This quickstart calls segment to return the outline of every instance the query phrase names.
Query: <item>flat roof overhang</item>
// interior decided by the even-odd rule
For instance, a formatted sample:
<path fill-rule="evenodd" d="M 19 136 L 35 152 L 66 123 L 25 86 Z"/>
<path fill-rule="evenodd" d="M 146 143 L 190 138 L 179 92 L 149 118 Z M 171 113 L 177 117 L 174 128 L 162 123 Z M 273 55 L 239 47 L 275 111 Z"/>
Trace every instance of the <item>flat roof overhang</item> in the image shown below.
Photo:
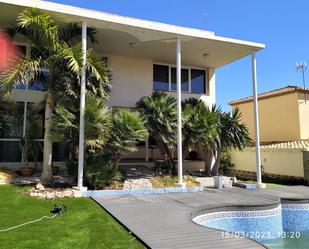
<path fill-rule="evenodd" d="M 99 43 L 92 46 L 99 52 L 107 55 L 111 54 L 146 59 L 150 59 L 157 62 L 168 63 L 175 63 L 176 57 L 175 53 L 176 49 L 176 38 L 180 38 L 182 42 L 182 64 L 190 66 L 217 68 L 223 66 L 246 56 L 265 47 L 264 44 L 233 39 L 217 36 L 212 32 L 149 21 L 91 10 L 38 0 L 0 0 L 0 27 L 6 27 L 11 23 L 15 23 L 17 15 L 26 7 L 36 7 L 46 11 L 61 25 L 85 21 L 89 27 L 96 28 Z M 134 47 L 129 44 L 134 43 Z"/>

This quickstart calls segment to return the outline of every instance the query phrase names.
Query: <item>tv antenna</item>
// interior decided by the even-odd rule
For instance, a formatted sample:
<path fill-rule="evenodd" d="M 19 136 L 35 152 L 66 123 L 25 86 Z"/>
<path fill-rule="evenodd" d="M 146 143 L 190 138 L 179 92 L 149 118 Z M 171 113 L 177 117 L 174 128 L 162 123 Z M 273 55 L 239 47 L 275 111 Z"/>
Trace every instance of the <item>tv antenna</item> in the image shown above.
<path fill-rule="evenodd" d="M 306 62 L 297 62 L 296 64 L 296 68 L 297 72 L 301 71 L 302 73 L 303 87 L 305 91 L 306 85 L 305 76 L 305 72 L 307 68 L 307 66 Z M 306 93 L 304 93 L 305 102 L 306 104 Z"/>

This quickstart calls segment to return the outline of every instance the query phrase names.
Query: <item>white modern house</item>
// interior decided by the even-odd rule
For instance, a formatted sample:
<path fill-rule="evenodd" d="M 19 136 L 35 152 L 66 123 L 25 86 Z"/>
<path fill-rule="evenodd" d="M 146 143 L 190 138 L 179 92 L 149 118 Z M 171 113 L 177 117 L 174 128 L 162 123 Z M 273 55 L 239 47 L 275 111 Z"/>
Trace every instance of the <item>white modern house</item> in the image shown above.
<path fill-rule="evenodd" d="M 11 23 L 15 23 L 17 14 L 27 7 L 35 7 L 47 11 L 59 24 L 64 26 L 70 23 L 79 23 L 83 28 L 82 40 L 83 48 L 92 47 L 103 56 L 107 57 L 112 73 L 112 90 L 109 104 L 113 107 L 127 107 L 134 108 L 137 101 L 143 96 L 150 95 L 154 89 L 167 92 L 177 97 L 178 103 L 178 162 L 179 184 L 182 185 L 181 106 L 181 100 L 190 97 L 201 99 L 209 106 L 215 103 L 216 88 L 215 75 L 216 69 L 247 56 L 252 56 L 252 71 L 253 93 L 256 101 L 256 52 L 265 47 L 263 44 L 216 36 L 214 32 L 183 27 L 138 19 L 101 12 L 43 1 L 33 0 L 0 0 L 0 27 L 6 27 Z M 26 124 L 27 108 L 31 103 L 41 101 L 44 97 L 44 93 L 39 89 L 26 88 L 13 90 L 12 98 L 20 103 L 20 113 L 24 120 L 20 126 L 20 131 L 9 137 L 0 137 L 0 166 L 19 163 L 20 157 L 16 149 L 16 144 L 24 133 Z M 98 44 L 93 44 L 86 39 L 87 26 L 97 29 Z M 23 40 L 16 38 L 16 42 L 27 54 L 31 48 Z M 79 186 L 81 186 L 83 158 L 84 154 L 80 153 L 79 164 L 80 173 Z M 84 84 L 82 84 L 81 109 L 82 114 L 84 109 Z M 81 125 L 80 137 L 80 148 L 83 148 L 83 125 Z M 259 149 L 257 149 L 257 171 L 260 172 L 260 168 Z M 146 143 L 145 153 L 140 154 L 147 160 L 149 156 L 148 148 Z M 255 100 L 255 124 L 258 124 L 257 111 L 257 105 Z M 83 124 L 83 115 L 81 116 L 81 124 Z M 257 181 L 261 182 L 259 173 Z M 84 72 L 81 78 L 85 79 Z M 256 132 L 258 138 L 258 125 Z M 15 152 L 9 152 L 15 148 Z M 259 142 L 257 138 L 257 147 Z"/>

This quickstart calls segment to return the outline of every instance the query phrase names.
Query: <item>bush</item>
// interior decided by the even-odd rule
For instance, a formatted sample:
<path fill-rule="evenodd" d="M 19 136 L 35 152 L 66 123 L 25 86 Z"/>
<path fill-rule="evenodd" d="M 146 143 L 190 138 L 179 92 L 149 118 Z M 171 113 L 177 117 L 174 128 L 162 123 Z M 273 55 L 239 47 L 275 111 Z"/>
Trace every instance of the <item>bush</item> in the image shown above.
<path fill-rule="evenodd" d="M 67 172 L 69 175 L 73 177 L 73 181 L 76 183 L 77 182 L 78 170 L 78 162 L 73 160 L 74 159 L 68 159 L 66 162 Z"/>
<path fill-rule="evenodd" d="M 163 161 L 156 161 L 155 165 L 153 169 L 155 175 L 159 176 L 164 175 L 176 175 L 176 167 L 174 162 L 170 160 L 165 160 Z"/>
<path fill-rule="evenodd" d="M 220 171 L 222 171 L 224 173 L 230 173 L 228 172 L 236 166 L 231 162 L 231 156 L 229 151 L 222 151 L 221 155 L 220 166 Z"/>
<path fill-rule="evenodd" d="M 88 160 L 87 165 L 85 172 L 85 179 L 87 186 L 91 189 L 102 189 L 112 184 L 113 181 L 122 178 L 121 172 L 113 168 L 109 162 L 103 157 L 94 157 L 90 159 L 92 160 Z"/>

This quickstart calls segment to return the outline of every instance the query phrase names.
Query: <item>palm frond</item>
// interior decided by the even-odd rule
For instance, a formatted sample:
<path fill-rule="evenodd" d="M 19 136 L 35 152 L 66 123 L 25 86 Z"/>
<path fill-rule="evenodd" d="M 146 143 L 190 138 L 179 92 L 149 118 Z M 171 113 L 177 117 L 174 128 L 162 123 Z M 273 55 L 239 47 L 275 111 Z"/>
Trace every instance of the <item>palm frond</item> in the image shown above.
<path fill-rule="evenodd" d="M 136 142 L 140 141 L 144 141 L 148 137 L 148 133 L 146 127 L 145 129 L 144 123 L 141 117 L 137 113 L 131 112 L 127 110 L 120 110 L 113 114 L 113 121 L 112 119 L 113 125 L 112 132 L 109 145 L 115 154 L 119 154 L 122 155 L 129 152 L 133 152 L 137 150 Z"/>
<path fill-rule="evenodd" d="M 73 72 L 78 78 L 81 72 L 82 62 L 82 52 L 81 45 L 79 44 L 72 47 L 70 47 L 67 43 L 63 42 L 62 42 L 58 44 L 58 51 L 56 57 L 59 60 L 63 60 L 67 61 L 67 68 L 72 72 Z"/>
<path fill-rule="evenodd" d="M 10 68 L 7 70 L 1 73 L 0 78 L 0 88 L 1 92 L 10 92 L 14 86 L 18 85 L 19 84 L 25 84 L 30 82 L 35 78 L 38 73 L 39 69 L 42 65 L 43 64 L 41 60 L 36 60 L 20 58 L 17 58 L 16 61 L 15 66 Z"/>
<path fill-rule="evenodd" d="M 96 79 L 100 82 L 104 83 L 108 83 L 110 78 L 109 77 L 109 70 L 106 64 L 103 60 L 102 57 L 98 56 L 96 52 L 92 49 L 88 49 L 87 52 L 87 59 L 86 68 L 89 73 L 93 74 Z"/>
<path fill-rule="evenodd" d="M 60 40 L 73 45 L 76 43 L 80 43 L 82 32 L 82 28 L 76 23 L 71 23 L 73 24 L 69 24 L 67 27 L 61 28 L 59 30 L 59 36 Z M 96 37 L 97 32 L 96 29 L 89 27 L 87 29 L 87 35 L 91 42 L 94 43 L 98 43 L 98 41 Z"/>
<path fill-rule="evenodd" d="M 107 142 L 110 136 L 111 121 L 110 110 L 103 101 L 96 98 L 92 96 L 86 96 L 85 123 L 85 128 L 86 146 L 90 151 L 94 151 L 98 149 L 102 149 Z"/>
<path fill-rule="evenodd" d="M 34 31 L 33 32 L 40 36 L 40 40 L 44 41 L 44 44 L 49 44 L 49 46 L 45 46 L 55 49 L 56 46 L 58 41 L 58 26 L 51 20 L 49 15 L 48 15 L 44 12 L 36 8 L 28 8 L 18 15 L 17 20 L 18 26 L 22 28 L 30 28 Z"/>

